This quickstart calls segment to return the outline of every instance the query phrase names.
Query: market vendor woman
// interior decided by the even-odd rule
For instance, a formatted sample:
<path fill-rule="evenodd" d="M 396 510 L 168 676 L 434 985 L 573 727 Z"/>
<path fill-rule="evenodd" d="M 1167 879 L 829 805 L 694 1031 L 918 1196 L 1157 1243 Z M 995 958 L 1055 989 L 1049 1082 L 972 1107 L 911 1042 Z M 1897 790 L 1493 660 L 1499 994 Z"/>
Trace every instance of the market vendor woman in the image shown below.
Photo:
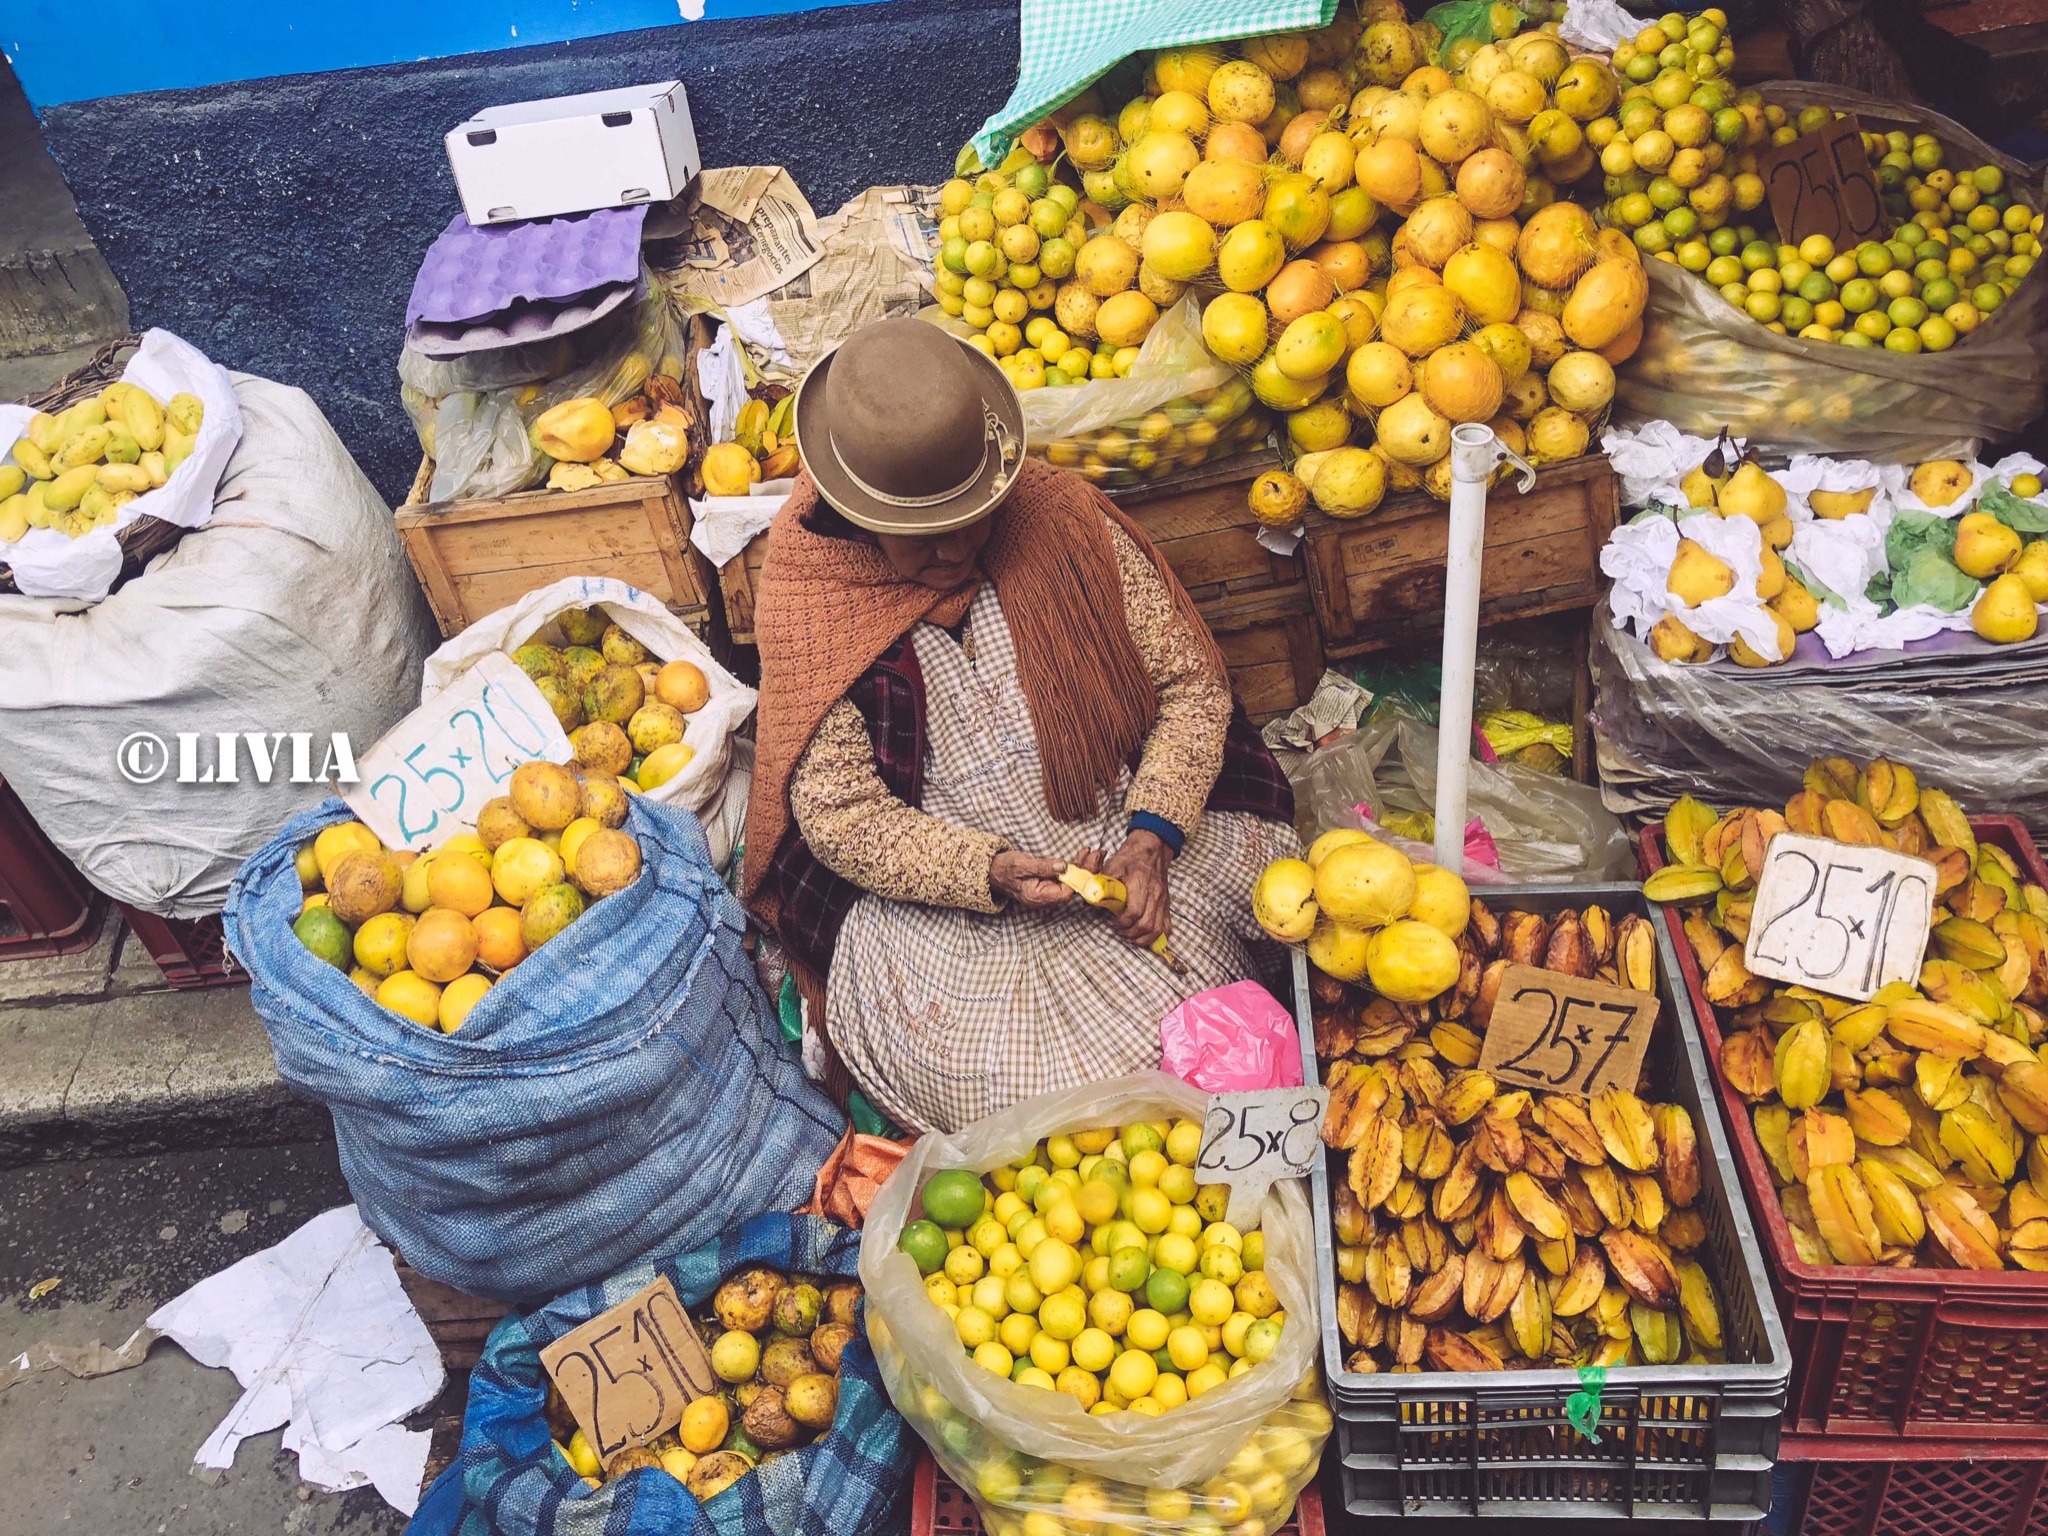
<path fill-rule="evenodd" d="M 1159 1065 L 1159 1018 L 1190 993 L 1258 974 L 1248 891 L 1264 864 L 1297 848 L 1287 780 L 1233 704 L 1222 658 L 1191 600 L 1137 526 L 1085 480 L 1025 457 L 1021 400 L 992 361 L 925 321 L 895 318 L 868 325 L 814 367 L 799 389 L 794 422 L 806 472 L 770 532 L 756 617 L 762 664 L 758 762 L 747 823 L 744 894 L 781 936 L 832 1048 L 870 1100 L 906 1127 L 950 1130 L 1038 1093 Z M 1057 878 L 1068 861 L 1103 871 L 1129 887 L 1122 918 L 1082 905 Z M 1143 946 L 1166 933 L 1181 973 Z"/>

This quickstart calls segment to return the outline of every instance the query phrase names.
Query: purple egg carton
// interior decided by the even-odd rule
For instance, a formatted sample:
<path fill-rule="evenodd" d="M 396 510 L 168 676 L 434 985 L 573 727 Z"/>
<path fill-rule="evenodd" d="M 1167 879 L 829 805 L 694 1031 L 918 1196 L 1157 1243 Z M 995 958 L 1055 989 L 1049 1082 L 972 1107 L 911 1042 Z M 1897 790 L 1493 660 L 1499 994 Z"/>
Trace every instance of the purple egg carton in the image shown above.
<path fill-rule="evenodd" d="M 407 345 L 429 358 L 451 358 L 488 350 L 500 350 L 573 333 L 608 316 L 628 302 L 645 296 L 644 283 L 614 284 L 560 301 L 521 301 L 480 319 L 464 322 L 415 321 L 407 327 Z"/>
<path fill-rule="evenodd" d="M 427 251 L 406 308 L 406 323 L 449 324 L 483 319 L 519 304 L 568 299 L 614 285 L 634 283 L 639 275 L 641 234 L 647 208 L 639 206 L 534 221 L 476 227 L 459 212 Z"/>

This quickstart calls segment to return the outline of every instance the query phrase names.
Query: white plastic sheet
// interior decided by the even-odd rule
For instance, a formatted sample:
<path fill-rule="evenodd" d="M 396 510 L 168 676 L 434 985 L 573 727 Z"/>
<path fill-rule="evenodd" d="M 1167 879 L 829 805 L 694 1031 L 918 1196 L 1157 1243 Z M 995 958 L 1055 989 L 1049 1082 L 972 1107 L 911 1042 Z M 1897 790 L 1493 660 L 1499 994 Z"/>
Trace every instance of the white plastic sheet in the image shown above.
<path fill-rule="evenodd" d="M 1613 580 L 1609 603 L 1617 627 L 1631 624 L 1642 637 L 1665 615 L 1675 615 L 1690 631 L 1720 648 L 1739 636 L 1761 656 L 1779 660 L 1776 622 L 1758 593 L 1763 547 L 1759 526 L 1746 516 L 1726 517 L 1698 511 L 1687 517 L 1646 514 L 1616 529 L 1601 554 L 1602 571 Z M 1682 538 L 1697 543 L 1732 569 L 1735 583 L 1728 593 L 1695 606 L 1686 604 L 1668 590 L 1668 578 Z"/>
<path fill-rule="evenodd" d="M 243 432 L 242 414 L 228 372 L 167 330 L 151 329 L 122 372 L 122 380 L 147 390 L 161 405 L 180 392 L 196 395 L 206 407 L 193 450 L 163 484 L 119 508 L 114 522 L 75 539 L 56 529 L 30 529 L 18 542 L 0 545 L 0 560 L 10 566 L 19 592 L 26 596 L 96 602 L 106 597 L 118 578 L 124 558 L 116 535 L 146 515 L 190 529 L 201 527 L 213 516 L 216 489 Z M 0 440 L 9 452 L 36 413 L 25 406 L 0 403 Z"/>

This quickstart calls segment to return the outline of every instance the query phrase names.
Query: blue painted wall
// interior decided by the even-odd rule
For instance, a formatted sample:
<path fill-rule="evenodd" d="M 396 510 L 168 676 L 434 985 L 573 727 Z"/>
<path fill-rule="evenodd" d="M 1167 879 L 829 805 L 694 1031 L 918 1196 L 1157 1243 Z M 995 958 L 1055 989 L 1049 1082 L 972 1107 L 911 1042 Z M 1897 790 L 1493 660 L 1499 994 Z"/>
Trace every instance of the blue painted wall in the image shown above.
<path fill-rule="evenodd" d="M 250 3 L 246 0 L 105 0 L 91 6 L 93 44 L 78 45 L 81 0 L 12 0 L 0 22 L 0 44 L 33 106 L 296 74 L 323 72 L 570 40 L 689 21 L 777 15 L 869 0 L 353 0 L 349 3 Z"/>
<path fill-rule="evenodd" d="M 697 22 L 491 53 L 47 105 L 41 115 L 46 136 L 90 230 L 127 292 L 136 326 L 165 325 L 227 365 L 307 388 L 388 500 L 402 500 L 419 462 L 419 446 L 398 400 L 395 369 L 406 299 L 423 252 L 459 207 L 441 141 L 446 129 L 487 105 L 678 77 L 685 82 L 706 165 L 783 164 L 823 215 L 864 186 L 944 178 L 956 149 L 1007 96 L 1019 58 L 1016 0 L 884 0 L 796 14 Z M 395 0 L 341 0 L 351 16 Z"/>

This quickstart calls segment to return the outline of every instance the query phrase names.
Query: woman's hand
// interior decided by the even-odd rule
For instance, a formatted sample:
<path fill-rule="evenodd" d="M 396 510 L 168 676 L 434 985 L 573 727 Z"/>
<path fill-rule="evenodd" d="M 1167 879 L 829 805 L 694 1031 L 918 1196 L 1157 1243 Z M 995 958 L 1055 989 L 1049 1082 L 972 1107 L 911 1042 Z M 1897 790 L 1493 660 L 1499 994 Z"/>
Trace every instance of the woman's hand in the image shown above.
<path fill-rule="evenodd" d="M 1165 842 L 1152 831 L 1131 831 L 1101 872 L 1124 883 L 1127 891 L 1127 908 L 1115 921 L 1120 937 L 1143 948 L 1170 931 L 1170 904 L 1167 874 L 1172 855 Z"/>
<path fill-rule="evenodd" d="M 1025 910 L 1050 910 L 1072 899 L 1072 892 L 1058 880 L 1064 866 L 1061 862 L 1037 857 L 1011 850 L 1005 850 L 992 857 L 988 878 L 991 892 Z"/>

